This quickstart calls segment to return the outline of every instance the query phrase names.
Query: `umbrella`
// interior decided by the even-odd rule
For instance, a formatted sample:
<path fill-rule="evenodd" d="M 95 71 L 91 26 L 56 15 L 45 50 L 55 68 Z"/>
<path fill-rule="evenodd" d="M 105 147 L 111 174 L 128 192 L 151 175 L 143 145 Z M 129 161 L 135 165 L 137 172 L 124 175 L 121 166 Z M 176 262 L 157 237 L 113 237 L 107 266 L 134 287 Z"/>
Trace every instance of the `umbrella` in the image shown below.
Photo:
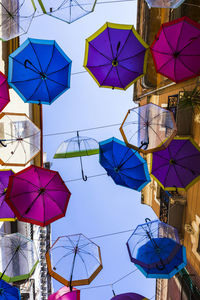
<path fill-rule="evenodd" d="M 0 164 L 8 166 L 24 166 L 28 163 L 39 153 L 40 149 L 40 129 L 30 120 L 26 114 L 22 113 L 6 113 L 0 113 L 0 145 L 1 143 L 0 152 Z"/>
<path fill-rule="evenodd" d="M 34 243 L 32 240 L 19 233 L 7 234 L 9 235 L 0 236 L 1 251 L 0 270 L 2 270 L 0 273 L 0 278 L 8 282 L 12 282 L 19 281 L 27 279 L 31 276 L 35 269 L 39 261 L 38 260 L 37 254 Z"/>
<path fill-rule="evenodd" d="M 55 159 L 61 158 L 65 158 L 80 157 L 82 177 L 85 182 L 87 180 L 87 176 L 84 175 L 82 160 L 82 156 L 88 156 L 96 154 L 100 153 L 99 152 L 99 146 L 98 142 L 94 139 L 89 137 L 79 136 L 79 132 L 77 130 L 77 136 L 70 139 L 66 140 L 62 143 L 61 144 L 57 150 L 54 156 Z"/>
<path fill-rule="evenodd" d="M 64 286 L 55 293 L 49 296 L 48 299 L 49 300 L 80 300 L 80 290 L 74 289 L 70 292 L 70 288 L 69 288 L 65 286 Z"/>
<path fill-rule="evenodd" d="M 136 293 L 123 293 L 125 294 L 120 294 L 116 296 L 113 297 L 112 300 L 149 300 L 143 296 L 140 295 Z"/>
<path fill-rule="evenodd" d="M 36 7 L 34 1 L 34 0 L 1 0 L 0 6 L 1 10 L 0 28 L 1 34 L 1 38 L 6 41 L 12 39 L 21 35 L 27 33 L 27 32 L 32 21 L 36 11 Z"/>
<path fill-rule="evenodd" d="M 143 153 L 147 153 L 160 150 L 167 147 L 177 132 L 174 118 L 173 113 L 152 103 L 144 105 L 129 110 L 120 128 L 120 131 L 125 142 L 127 146 Z"/>
<path fill-rule="evenodd" d="M 158 183 L 164 190 L 172 191 L 183 190 L 188 190 L 190 186 L 200 179 L 200 149 L 191 137 L 176 137 L 166 149 L 154 153 L 151 157 L 151 175 Z"/>
<path fill-rule="evenodd" d="M 48 270 L 50 275 L 61 283 L 67 286 L 72 290 L 72 286 L 81 285 L 86 285 L 90 283 L 97 275 L 102 269 L 101 255 L 99 246 L 98 246 L 82 234 L 74 234 L 76 235 L 62 236 L 58 238 L 47 252 L 46 257 Z M 53 263 L 51 262 L 50 257 L 53 259 Z"/>
<path fill-rule="evenodd" d="M 107 23 L 86 40 L 84 66 L 99 86 L 126 90 L 131 85 L 145 74 L 147 61 L 147 50 L 148 46 L 141 38 L 132 25 L 124 25 L 111 23 Z"/>
<path fill-rule="evenodd" d="M 0 170 L 0 221 L 15 221 L 16 219 L 15 215 L 11 209 L 5 201 L 5 196 L 9 180 L 9 176 L 13 175 L 15 173 L 11 170 Z"/>
<path fill-rule="evenodd" d="M 16 215 L 18 220 L 42 226 L 46 226 L 56 220 L 65 216 L 66 211 L 71 194 L 61 178 L 58 172 L 38 167 L 33 165 L 19 172 L 14 175 L 10 176 L 8 187 L 5 200 L 11 208 Z"/>
<path fill-rule="evenodd" d="M 8 82 L 11 87 L 17 92 L 24 102 L 30 103 L 49 104 L 53 102 L 70 87 L 71 60 L 67 56 L 54 40 L 48 40 L 32 39 L 28 38 L 22 45 L 9 56 L 9 63 Z"/>
<path fill-rule="evenodd" d="M 147 185 L 151 181 L 148 170 L 146 161 L 135 151 L 129 148 L 121 141 L 113 137 L 107 140 L 100 142 L 100 156 L 99 160 L 101 165 L 106 169 L 108 175 L 111 176 L 115 183 L 138 191 L 141 191 L 143 187 Z"/>
<path fill-rule="evenodd" d="M 95 6 L 97 0 L 38 0 L 39 3 L 43 13 L 56 18 L 60 20 L 64 21 L 68 23 L 71 23 L 81 18 L 94 11 Z"/>
<path fill-rule="evenodd" d="M 174 9 L 180 6 L 185 0 L 145 0 L 150 8 L 152 7 L 163 8 L 170 8 Z"/>
<path fill-rule="evenodd" d="M 18 288 L 14 286 L 12 286 L 4 281 L 2 280 L 0 280 L 0 300 L 19 300 L 21 299 L 20 292 Z"/>
<path fill-rule="evenodd" d="M 151 278 L 171 278 L 183 268 L 184 268 L 187 263 L 186 258 L 186 250 L 184 246 L 180 245 L 178 234 L 176 229 L 169 225 L 164 223 L 159 220 L 153 221 L 146 219 L 146 224 L 139 224 L 127 242 L 127 246 L 129 254 L 131 260 L 136 266 L 146 277 Z"/>
<path fill-rule="evenodd" d="M 9 91 L 8 88 L 7 78 L 1 71 L 0 74 L 0 113 L 10 101 Z"/>
<path fill-rule="evenodd" d="M 200 75 L 200 24 L 193 21 L 187 17 L 184 17 L 171 21 L 162 25 L 154 41 L 151 46 L 151 53 L 152 53 L 156 69 L 157 72 L 167 77 L 176 83 L 187 80 L 191 78 L 196 77 Z"/>

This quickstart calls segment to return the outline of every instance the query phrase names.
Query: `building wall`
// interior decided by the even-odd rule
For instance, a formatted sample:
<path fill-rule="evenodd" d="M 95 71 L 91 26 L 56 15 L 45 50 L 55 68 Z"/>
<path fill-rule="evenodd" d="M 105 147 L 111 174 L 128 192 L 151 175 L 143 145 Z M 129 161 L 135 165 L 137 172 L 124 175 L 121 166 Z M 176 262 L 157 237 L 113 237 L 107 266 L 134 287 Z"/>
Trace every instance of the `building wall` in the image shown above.
<path fill-rule="evenodd" d="M 200 205 L 199 201 L 200 185 L 200 180 L 189 189 L 187 193 L 183 193 L 176 197 L 171 198 L 169 203 L 167 221 L 177 227 L 182 242 L 186 248 L 188 264 L 186 270 L 190 276 L 192 281 L 196 287 L 200 289 L 200 252 L 197 252 L 197 249 L 200 237 Z M 184 90 L 193 90 L 195 86 L 199 86 L 200 78 L 191 79 L 182 83 L 176 84 L 172 82 L 168 79 L 161 75 L 156 73 L 151 55 L 149 53 L 147 71 L 146 75 L 135 83 L 134 90 L 133 101 L 139 105 L 144 105 L 151 102 L 166 108 L 168 107 L 168 96 L 177 95 Z M 149 9 L 146 4 L 145 0 L 138 0 L 138 4 L 137 31 L 149 45 L 152 43 L 162 23 L 170 21 L 182 16 L 187 16 L 195 21 L 200 22 L 200 5 L 199 0 L 187 0 L 177 9 L 172 10 L 166 9 Z M 179 105 L 177 109 L 176 119 L 178 135 L 191 135 L 200 147 L 200 110 L 192 111 L 191 107 L 182 109 Z M 161 279 L 157 280 L 156 293 L 156 299 L 169 300 L 190 299 L 181 289 L 182 278 L 174 277 L 167 282 Z M 154 211 L 159 218 L 164 218 L 160 207 L 159 188 L 156 182 L 153 179 L 142 191 L 141 203 L 151 206 Z M 150 154 L 145 156 L 149 168 L 150 165 Z M 164 292 L 164 285 L 167 293 Z M 196 299 L 196 295 L 191 299 Z"/>

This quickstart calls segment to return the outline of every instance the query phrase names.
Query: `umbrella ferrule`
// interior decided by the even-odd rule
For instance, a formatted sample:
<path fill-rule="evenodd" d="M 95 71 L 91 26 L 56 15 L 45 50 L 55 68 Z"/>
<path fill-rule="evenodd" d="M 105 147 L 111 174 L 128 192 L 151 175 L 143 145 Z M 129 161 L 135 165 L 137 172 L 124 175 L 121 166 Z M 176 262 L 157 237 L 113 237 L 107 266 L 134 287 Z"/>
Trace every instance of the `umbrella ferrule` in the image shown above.
<path fill-rule="evenodd" d="M 113 58 L 112 65 L 114 67 L 118 66 L 118 62 L 116 57 L 114 60 Z"/>

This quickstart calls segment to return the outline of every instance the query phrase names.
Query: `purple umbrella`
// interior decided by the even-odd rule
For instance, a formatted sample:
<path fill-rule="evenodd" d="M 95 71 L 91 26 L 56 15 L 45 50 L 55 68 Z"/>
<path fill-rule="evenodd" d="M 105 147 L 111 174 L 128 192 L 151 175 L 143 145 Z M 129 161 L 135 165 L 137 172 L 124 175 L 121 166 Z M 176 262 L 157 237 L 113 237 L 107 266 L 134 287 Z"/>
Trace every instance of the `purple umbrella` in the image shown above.
<path fill-rule="evenodd" d="M 9 181 L 8 187 L 5 200 L 9 205 L 15 213 L 18 220 L 42 226 L 45 226 L 60 218 L 64 217 L 66 212 L 67 207 L 71 194 L 70 192 L 64 183 L 58 172 L 41 168 L 33 165 L 19 172 L 14 175 L 10 176 Z"/>
<path fill-rule="evenodd" d="M 0 221 L 15 221 L 16 219 L 15 215 L 11 209 L 5 201 L 5 197 L 6 191 L 8 185 L 9 179 L 10 176 L 14 174 L 15 173 L 11 170 L 1 170 L 0 173 Z"/>
<path fill-rule="evenodd" d="M 193 184 L 200 179 L 200 149 L 193 139 L 189 137 L 175 137 L 166 149 L 153 153 L 151 159 L 151 175 L 158 183 L 164 190 L 172 191 L 175 190 L 186 190 Z"/>
<path fill-rule="evenodd" d="M 114 88 L 126 90 L 128 87 L 145 74 L 147 61 L 147 50 L 148 46 L 141 38 L 132 25 L 121 25 L 108 22 L 86 40 L 84 66 L 100 87 L 108 87 L 114 89 Z"/>
<path fill-rule="evenodd" d="M 112 300 L 149 300 L 143 296 L 140 295 L 136 293 L 124 293 L 126 294 L 121 294 L 113 297 Z"/>
<path fill-rule="evenodd" d="M 163 24 L 160 29 L 154 41 L 151 46 L 151 50 L 156 68 L 157 72 L 167 77 L 173 81 L 178 82 L 184 81 L 190 78 L 200 76 L 200 24 L 193 21 L 187 17 L 183 17 L 173 21 Z"/>

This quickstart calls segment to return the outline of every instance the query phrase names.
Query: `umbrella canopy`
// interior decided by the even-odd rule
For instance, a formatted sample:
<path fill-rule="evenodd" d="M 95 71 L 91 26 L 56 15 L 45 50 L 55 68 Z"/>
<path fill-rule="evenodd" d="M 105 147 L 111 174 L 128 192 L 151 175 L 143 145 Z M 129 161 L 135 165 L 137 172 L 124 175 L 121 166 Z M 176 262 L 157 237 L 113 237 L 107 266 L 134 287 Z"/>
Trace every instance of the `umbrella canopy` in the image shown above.
<path fill-rule="evenodd" d="M 187 80 L 191 78 L 196 77 L 200 75 L 200 24 L 193 21 L 187 17 L 183 17 L 173 21 L 163 24 L 160 29 L 154 41 L 151 46 L 151 53 L 152 53 L 156 69 L 157 72 L 167 77 L 176 83 Z"/>
<path fill-rule="evenodd" d="M 0 300 L 20 300 L 21 298 L 20 292 L 19 289 L 14 286 L 12 286 L 4 281 L 2 280 L 0 280 Z"/>
<path fill-rule="evenodd" d="M 120 294 L 116 296 L 113 297 L 112 300 L 149 300 L 143 296 L 140 295 L 136 293 L 123 293 L 125 294 Z"/>
<path fill-rule="evenodd" d="M 48 299 L 49 300 L 80 300 L 80 290 L 74 289 L 73 287 L 73 291 L 70 291 L 70 288 L 69 288 L 65 286 L 64 286 L 55 293 L 49 296 Z"/>
<path fill-rule="evenodd" d="M 10 176 L 9 183 L 5 199 L 8 204 L 16 215 L 18 220 L 42 226 L 45 226 L 60 218 L 64 217 L 65 215 L 71 193 L 70 192 L 64 183 L 58 172 L 38 167 L 33 165 L 19 172 L 14 175 Z"/>
<path fill-rule="evenodd" d="M 11 209 L 5 201 L 5 196 L 9 180 L 9 177 L 15 173 L 11 170 L 0 170 L 0 221 L 15 221 L 16 219 L 15 215 Z"/>
<path fill-rule="evenodd" d="M 161 220 L 151 221 L 146 218 L 146 224 L 142 224 L 137 226 L 137 227 L 127 242 L 128 251 L 131 260 L 136 266 L 146 277 L 151 278 L 171 278 L 183 268 L 184 268 L 187 263 L 186 258 L 186 251 L 185 247 L 181 245 L 179 240 L 177 230 L 171 226 L 160 221 Z"/>
<path fill-rule="evenodd" d="M 167 147 L 173 138 L 176 134 L 177 130 L 173 114 L 172 112 L 152 103 L 144 105 L 129 110 L 120 128 L 120 131 L 125 142 L 127 146 L 143 153 L 147 153 L 160 150 Z"/>
<path fill-rule="evenodd" d="M 12 282 L 19 281 L 27 279 L 31 276 L 35 269 L 38 263 L 38 258 L 35 246 L 32 240 L 19 233 L 10 234 L 1 236 L 0 235 L 1 253 L 0 268 L 1 272 L 0 273 L 0 277 L 7 282 Z"/>
<path fill-rule="evenodd" d="M 101 258 L 100 247 L 95 244 L 82 234 L 74 234 L 76 235 L 64 236 L 58 238 L 47 252 L 46 257 L 48 270 L 50 275 L 61 283 L 67 286 L 86 285 L 90 283 L 98 274 L 102 269 L 102 262 Z M 53 264 L 51 261 L 50 257 L 52 257 Z"/>
<path fill-rule="evenodd" d="M 172 191 L 183 190 L 188 190 L 190 186 L 200 179 L 200 149 L 191 137 L 176 137 L 166 149 L 153 153 L 151 157 L 151 175 L 158 183 L 164 190 Z"/>
<path fill-rule="evenodd" d="M 96 0 L 38 0 L 39 3 L 43 13 L 68 23 L 71 23 L 81 18 L 94 11 L 95 6 L 96 4 Z"/>
<path fill-rule="evenodd" d="M 79 136 L 79 132 L 77 130 L 77 136 L 67 140 L 62 143 L 61 144 L 57 150 L 54 156 L 55 159 L 60 158 L 65 158 L 80 157 L 80 158 L 82 177 L 85 182 L 87 180 L 87 176 L 84 175 L 82 159 L 81 157 L 84 156 L 88 156 L 96 154 L 100 153 L 99 152 L 99 146 L 98 142 L 94 139 L 87 137 Z"/>
<path fill-rule="evenodd" d="M 30 103 L 49 104 L 53 103 L 59 96 L 69 89 L 70 85 L 71 61 L 67 55 L 63 51 L 54 40 L 48 40 L 32 39 L 28 38 L 22 45 L 9 56 L 9 65 L 8 82 L 11 87 L 17 92 L 24 102 Z"/>
<path fill-rule="evenodd" d="M 100 154 L 99 161 L 102 166 L 106 169 L 108 175 L 111 176 L 115 183 L 138 191 L 141 191 L 143 187 L 147 185 L 151 181 L 148 170 L 146 161 L 135 151 L 129 148 L 121 141 L 113 137 L 100 143 Z"/>
<path fill-rule="evenodd" d="M 34 1 L 35 0 L 8 0 L 10 1 L 5 0 L 1 0 L 0 4 L 1 12 L 0 26 L 1 38 L 6 41 L 14 38 L 23 34 L 27 33 L 28 30 L 36 11 L 36 7 Z"/>
<path fill-rule="evenodd" d="M 1 71 L 0 74 L 0 113 L 10 101 L 9 91 L 8 88 L 7 78 Z"/>
<path fill-rule="evenodd" d="M 86 40 L 84 66 L 96 82 L 101 87 L 108 87 L 114 89 L 114 88 L 126 90 L 131 85 L 145 74 L 147 61 L 147 50 L 148 46 L 141 38 L 132 25 L 124 25 L 111 23 L 107 23 Z"/>
<path fill-rule="evenodd" d="M 0 145 L 1 143 L 0 152 L 0 164 L 8 166 L 24 166 L 28 163 L 39 153 L 40 149 L 40 129 L 30 120 L 26 114 L 22 113 L 6 113 L 0 113 Z"/>
<path fill-rule="evenodd" d="M 145 0 L 150 8 L 152 7 L 163 8 L 173 8 L 173 9 L 178 7 L 186 0 Z"/>
<path fill-rule="evenodd" d="M 99 146 L 98 142 L 94 139 L 89 137 L 81 136 L 77 136 L 72 138 L 71 138 L 61 143 L 54 156 L 55 159 L 60 158 L 68 158 L 84 156 L 88 156 L 96 154 L 100 153 L 99 152 Z"/>

